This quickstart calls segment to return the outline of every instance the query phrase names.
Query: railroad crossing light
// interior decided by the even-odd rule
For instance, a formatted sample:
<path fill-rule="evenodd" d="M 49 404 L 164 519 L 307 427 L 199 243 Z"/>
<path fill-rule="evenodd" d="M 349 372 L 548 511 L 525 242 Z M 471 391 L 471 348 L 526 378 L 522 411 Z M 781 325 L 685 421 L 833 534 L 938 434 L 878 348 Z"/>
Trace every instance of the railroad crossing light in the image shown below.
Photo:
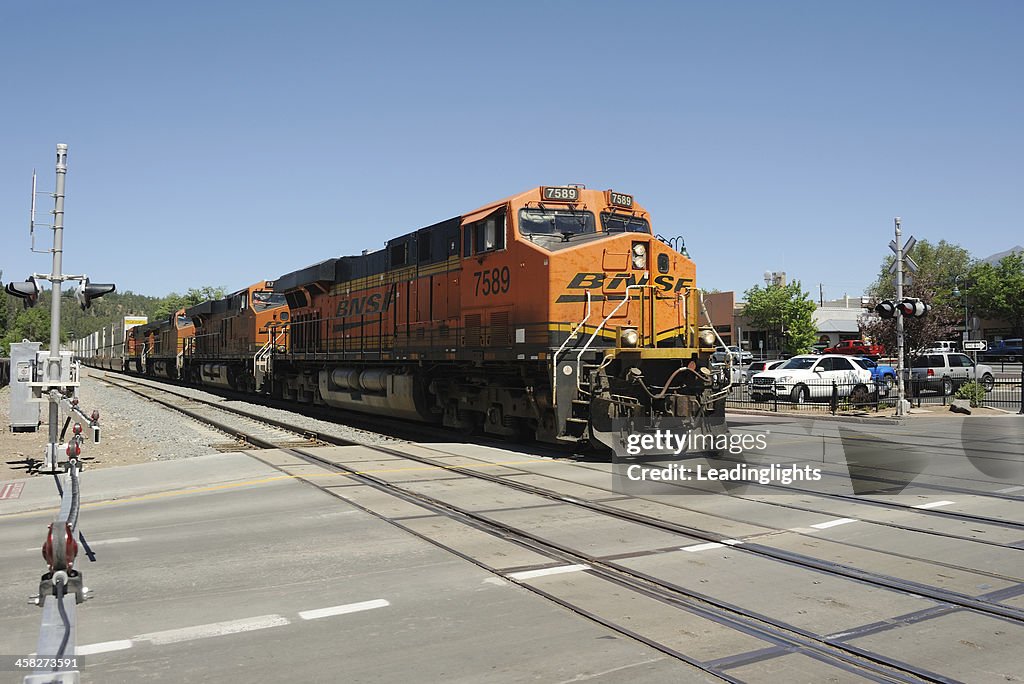
<path fill-rule="evenodd" d="M 5 290 L 9 295 L 22 299 L 25 308 L 31 308 L 38 302 L 39 288 L 35 282 L 34 277 L 30 276 L 23 282 L 11 282 L 6 285 Z"/>
<path fill-rule="evenodd" d="M 896 314 L 897 306 L 892 300 L 885 300 L 880 302 L 875 306 L 874 311 L 883 319 L 892 319 Z"/>
<path fill-rule="evenodd" d="M 930 305 L 918 299 L 907 298 L 902 300 L 899 304 L 900 311 L 903 316 L 912 317 L 924 317 L 931 309 Z"/>
<path fill-rule="evenodd" d="M 90 307 L 92 301 L 116 290 L 115 284 L 91 284 L 87 277 L 79 286 L 76 290 L 75 294 L 80 306 L 83 311 Z"/>

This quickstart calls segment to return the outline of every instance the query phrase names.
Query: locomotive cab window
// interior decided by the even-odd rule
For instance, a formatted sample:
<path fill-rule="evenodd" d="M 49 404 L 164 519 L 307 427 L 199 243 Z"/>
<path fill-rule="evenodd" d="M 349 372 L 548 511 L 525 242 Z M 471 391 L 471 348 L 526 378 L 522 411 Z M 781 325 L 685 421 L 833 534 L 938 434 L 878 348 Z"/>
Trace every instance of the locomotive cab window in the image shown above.
<path fill-rule="evenodd" d="M 650 234 L 651 230 L 648 221 L 642 218 L 630 215 L 618 213 L 602 212 L 600 216 L 602 228 L 604 232 L 609 233 L 626 232 Z"/>
<path fill-rule="evenodd" d="M 476 254 L 504 249 L 506 244 L 505 235 L 506 230 L 505 211 L 501 209 L 481 220 L 465 225 L 463 234 L 464 246 L 463 255 L 467 257 Z"/>
<path fill-rule="evenodd" d="M 567 209 L 525 208 L 519 211 L 519 229 L 521 234 L 526 236 L 541 235 L 563 236 L 590 233 L 596 232 L 594 217 L 593 213 L 588 211 L 574 211 Z"/>
<path fill-rule="evenodd" d="M 284 305 L 286 301 L 285 295 L 280 293 L 274 293 L 260 290 L 253 292 L 253 308 L 256 312 L 260 312 L 272 308 Z"/>

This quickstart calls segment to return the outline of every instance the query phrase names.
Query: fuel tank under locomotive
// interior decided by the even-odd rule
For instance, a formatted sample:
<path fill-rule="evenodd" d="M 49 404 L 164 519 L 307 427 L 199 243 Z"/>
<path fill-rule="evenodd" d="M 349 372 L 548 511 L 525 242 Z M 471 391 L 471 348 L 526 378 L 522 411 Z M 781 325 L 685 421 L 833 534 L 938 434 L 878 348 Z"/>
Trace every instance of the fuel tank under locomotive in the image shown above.
<path fill-rule="evenodd" d="M 319 395 L 328 406 L 344 409 L 378 414 L 419 421 L 434 422 L 438 420 L 436 413 L 432 412 L 424 396 L 424 384 L 418 376 L 403 369 L 340 367 L 322 370 L 318 374 Z"/>

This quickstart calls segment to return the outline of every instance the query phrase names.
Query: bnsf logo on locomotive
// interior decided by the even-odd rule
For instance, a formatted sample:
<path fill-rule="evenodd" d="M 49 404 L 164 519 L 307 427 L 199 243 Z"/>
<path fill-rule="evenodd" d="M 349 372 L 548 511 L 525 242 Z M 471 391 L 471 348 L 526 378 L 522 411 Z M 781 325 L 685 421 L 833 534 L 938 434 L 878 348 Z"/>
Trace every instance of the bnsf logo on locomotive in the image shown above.
<path fill-rule="evenodd" d="M 376 293 L 344 300 L 338 302 L 336 313 L 336 317 L 381 313 L 389 309 L 392 298 L 392 293 L 388 291 L 387 295 L 380 293 Z"/>
<path fill-rule="evenodd" d="M 607 290 L 624 289 L 628 286 L 645 285 L 649 283 L 649 276 L 645 273 L 638 279 L 635 273 L 622 273 L 608 274 L 601 272 L 577 272 L 565 289 L 603 289 Z M 689 281 L 684 279 L 669 275 L 659 275 L 653 281 L 661 292 L 678 292 L 684 289 Z"/>

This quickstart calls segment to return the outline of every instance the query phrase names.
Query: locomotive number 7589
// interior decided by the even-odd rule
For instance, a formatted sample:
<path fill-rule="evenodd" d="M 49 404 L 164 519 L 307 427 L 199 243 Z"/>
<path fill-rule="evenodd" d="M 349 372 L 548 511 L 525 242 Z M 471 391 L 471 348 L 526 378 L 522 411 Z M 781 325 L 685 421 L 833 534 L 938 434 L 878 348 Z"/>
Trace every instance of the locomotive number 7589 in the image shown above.
<path fill-rule="evenodd" d="M 478 296 L 483 295 L 485 296 L 508 292 L 510 287 L 510 269 L 506 266 L 500 269 L 496 268 L 489 270 L 478 271 L 473 274 L 476 278 L 475 294 Z"/>

